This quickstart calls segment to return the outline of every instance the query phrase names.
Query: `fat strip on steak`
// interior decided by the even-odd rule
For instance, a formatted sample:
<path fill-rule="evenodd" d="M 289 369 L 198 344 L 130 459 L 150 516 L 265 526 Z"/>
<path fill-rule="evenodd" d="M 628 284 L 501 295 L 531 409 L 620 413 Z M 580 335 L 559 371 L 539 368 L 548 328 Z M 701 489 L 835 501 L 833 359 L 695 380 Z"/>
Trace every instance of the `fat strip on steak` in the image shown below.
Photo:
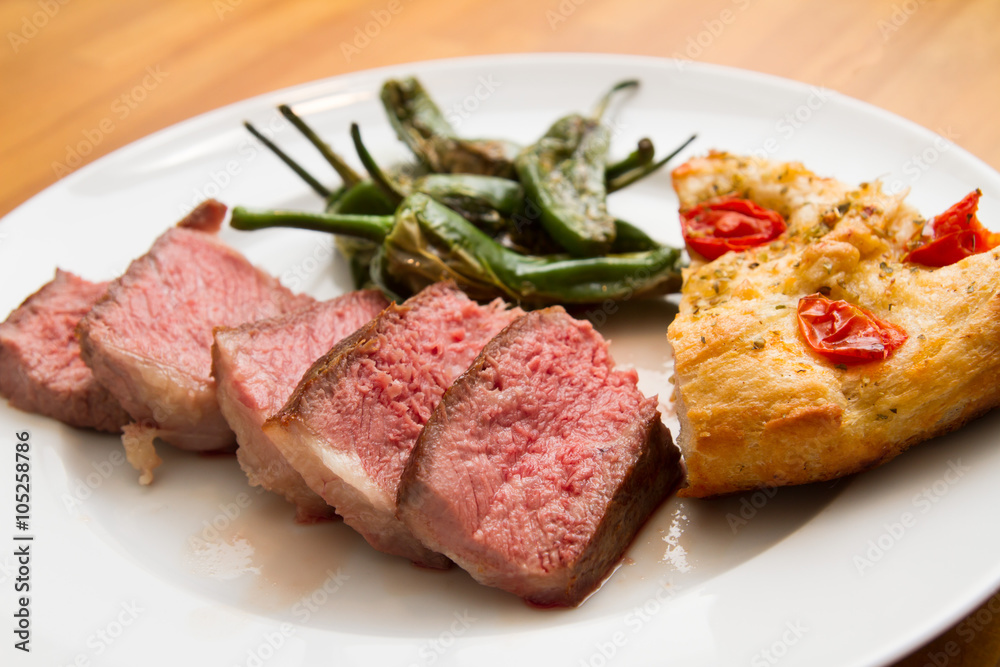
<path fill-rule="evenodd" d="M 125 274 L 110 283 L 107 294 L 81 321 L 78 327 L 83 360 L 135 421 L 124 429 L 123 440 L 130 463 L 142 472 L 140 483 L 151 483 L 153 469 L 161 462 L 152 445 L 156 437 L 187 451 L 215 451 L 233 448 L 236 438 L 220 412 L 211 371 L 212 329 L 217 326 L 232 326 L 294 310 L 314 302 L 309 296 L 296 296 L 271 276 L 251 265 L 245 257 L 216 238 L 227 208 L 222 204 L 210 199 L 157 239 L 147 254 L 132 262 Z"/>
<path fill-rule="evenodd" d="M 423 546 L 395 517 L 398 481 L 417 437 L 444 392 L 495 334 L 523 312 L 516 308 L 508 310 L 500 299 L 481 307 L 448 282 L 431 285 L 401 304 L 388 307 L 381 315 L 336 346 L 310 369 L 284 408 L 264 425 L 265 431 L 309 485 L 375 548 L 432 567 L 449 567 L 449 559 Z"/>
<path fill-rule="evenodd" d="M 334 509 L 307 486 L 302 477 L 284 458 L 262 429 L 264 422 L 282 407 L 310 366 L 338 342 L 378 315 L 389 303 L 379 290 L 363 290 L 314 304 L 295 312 L 233 327 L 215 328 L 212 373 L 217 383 L 217 393 L 222 413 L 236 434 L 239 445 L 236 456 L 251 483 L 282 495 L 297 508 L 297 521 L 306 522 L 334 518 Z"/>

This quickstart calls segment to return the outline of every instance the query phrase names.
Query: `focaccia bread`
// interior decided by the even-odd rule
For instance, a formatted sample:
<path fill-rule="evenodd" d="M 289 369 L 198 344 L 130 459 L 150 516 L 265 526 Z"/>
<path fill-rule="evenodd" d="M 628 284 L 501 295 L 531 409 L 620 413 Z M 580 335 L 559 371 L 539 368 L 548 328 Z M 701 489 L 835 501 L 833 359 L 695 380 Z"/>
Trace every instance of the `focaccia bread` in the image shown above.
<path fill-rule="evenodd" d="M 790 485 L 831 479 L 882 464 L 916 443 L 954 429 L 1000 403 L 1000 295 L 1000 249 L 989 250 L 936 269 L 905 260 L 926 221 L 901 198 L 884 193 L 877 181 L 854 188 L 815 175 L 798 163 L 779 163 L 713 152 L 675 169 L 674 182 L 682 212 L 725 195 L 745 198 L 784 215 L 788 230 L 772 241 L 709 261 L 695 254 L 685 274 L 680 311 L 667 333 L 675 359 L 675 397 L 681 425 L 678 443 L 684 453 L 688 476 L 682 496 L 706 497 L 767 486 Z M 885 358 L 848 363 L 820 354 L 808 344 L 797 320 L 799 299 L 817 293 L 854 304 L 905 333 L 905 341 Z"/>

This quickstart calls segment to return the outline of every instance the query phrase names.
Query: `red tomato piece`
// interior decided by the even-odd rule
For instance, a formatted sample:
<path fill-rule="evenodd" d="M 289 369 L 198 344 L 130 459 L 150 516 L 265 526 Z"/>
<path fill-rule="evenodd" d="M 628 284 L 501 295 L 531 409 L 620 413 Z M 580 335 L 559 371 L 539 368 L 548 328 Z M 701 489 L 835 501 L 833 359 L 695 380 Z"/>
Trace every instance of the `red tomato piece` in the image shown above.
<path fill-rule="evenodd" d="M 908 336 L 902 328 L 881 320 L 865 308 L 841 300 L 833 301 L 819 293 L 801 298 L 797 308 L 799 329 L 810 347 L 815 351 L 835 361 L 842 363 L 856 363 L 887 358 L 907 340 Z"/>
<path fill-rule="evenodd" d="M 970 224 L 974 223 L 976 226 L 980 226 L 976 217 L 979 200 L 981 196 L 981 191 L 976 189 L 944 212 L 932 219 L 931 224 L 935 238 L 954 232 L 962 231 L 970 228 Z"/>
<path fill-rule="evenodd" d="M 977 189 L 925 225 L 922 235 L 925 240 L 923 244 L 908 253 L 903 260 L 934 267 L 947 266 L 969 256 L 987 251 L 1000 245 L 1000 234 L 992 233 L 982 226 L 976 215 L 981 191 Z"/>
<path fill-rule="evenodd" d="M 981 233 L 973 230 L 966 230 L 949 233 L 934 239 L 910 252 L 905 256 L 904 261 L 917 263 L 932 267 L 941 267 L 955 263 L 966 257 L 986 251 L 996 246 L 989 243 L 989 239 L 985 239 Z"/>
<path fill-rule="evenodd" d="M 776 211 L 765 208 L 747 199 L 732 197 L 726 197 L 702 203 L 680 214 L 683 236 L 689 247 L 711 261 L 730 251 L 739 251 L 764 244 L 780 236 L 787 228 L 784 218 Z"/>

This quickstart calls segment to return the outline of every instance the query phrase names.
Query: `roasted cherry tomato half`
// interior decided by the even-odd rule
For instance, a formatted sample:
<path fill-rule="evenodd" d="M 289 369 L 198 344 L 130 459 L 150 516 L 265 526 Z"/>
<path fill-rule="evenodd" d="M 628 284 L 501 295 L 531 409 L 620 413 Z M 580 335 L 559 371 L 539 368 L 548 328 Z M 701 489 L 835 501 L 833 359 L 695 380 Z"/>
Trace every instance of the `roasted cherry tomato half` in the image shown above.
<path fill-rule="evenodd" d="M 715 259 L 729 251 L 739 251 L 766 243 L 776 238 L 787 229 L 784 218 L 776 211 L 764 208 L 746 198 L 726 197 L 705 202 L 680 213 L 683 236 L 689 247 L 709 260 Z"/>
<path fill-rule="evenodd" d="M 820 294 L 814 294 L 800 299 L 797 310 L 799 329 L 810 347 L 815 351 L 839 363 L 856 363 L 887 358 L 908 339 L 906 332 L 898 326 L 880 320 L 868 310 L 841 300 L 832 300 Z"/>
<path fill-rule="evenodd" d="M 920 238 L 924 243 L 907 254 L 903 260 L 933 267 L 947 266 L 969 256 L 984 252 L 1000 245 L 1000 234 L 992 233 L 982 226 L 976 215 L 981 191 L 977 189 L 947 210 L 927 223 Z"/>

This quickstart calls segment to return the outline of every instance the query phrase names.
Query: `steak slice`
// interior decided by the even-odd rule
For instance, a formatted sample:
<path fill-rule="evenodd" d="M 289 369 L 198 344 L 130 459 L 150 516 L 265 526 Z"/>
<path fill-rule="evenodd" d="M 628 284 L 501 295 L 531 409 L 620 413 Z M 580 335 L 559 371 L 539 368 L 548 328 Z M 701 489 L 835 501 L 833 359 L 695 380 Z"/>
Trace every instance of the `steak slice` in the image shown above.
<path fill-rule="evenodd" d="M 301 308 L 314 301 L 309 297 L 294 295 L 271 276 L 253 267 L 243 256 L 214 236 L 224 218 L 225 206 L 215 201 L 205 202 L 177 226 L 160 235 L 147 254 L 132 262 L 125 273 L 110 284 L 106 296 L 82 319 L 78 327 L 83 358 L 99 382 L 114 395 L 137 424 L 126 427 L 123 439 L 130 462 L 143 472 L 140 482 L 148 483 L 159 460 L 151 446 L 154 436 L 182 449 L 198 451 L 224 450 L 235 445 L 234 435 L 220 412 L 211 373 L 212 328 L 216 326 L 232 326 Z"/>
<path fill-rule="evenodd" d="M 427 546 L 445 554 L 483 584 L 498 587 L 540 605 L 577 605 L 600 584 L 623 554 L 641 525 L 681 480 L 680 456 L 659 416 L 656 398 L 645 398 L 636 387 L 636 372 L 615 370 L 605 342 L 589 323 L 572 319 L 560 306 L 523 315 L 489 343 L 468 370 L 447 392 L 427 424 L 412 453 L 398 491 L 398 517 Z"/>
<path fill-rule="evenodd" d="M 74 332 L 80 320 L 106 292 L 107 283 L 93 283 L 57 268 L 54 279 L 30 296 L 0 324 L 0 394 L 8 399 L 11 406 L 54 418 L 72 426 L 118 433 L 129 420 L 129 416 L 114 397 L 94 379 L 93 374 L 80 357 L 80 346 Z"/>
<path fill-rule="evenodd" d="M 445 557 L 424 547 L 395 517 L 396 498 L 400 476 L 419 433 L 447 388 L 468 366 L 488 340 L 523 312 L 518 309 L 507 310 L 500 299 L 481 307 L 450 283 L 439 283 L 426 288 L 402 304 L 392 306 L 319 359 L 306 374 L 285 407 L 265 424 L 264 430 L 310 486 L 374 547 L 389 554 L 401 555 L 423 565 L 442 568 L 451 565 Z"/>
<path fill-rule="evenodd" d="M 216 381 L 218 399 L 223 415 L 236 434 L 238 443 L 237 458 L 252 484 L 280 494 L 297 507 L 297 521 L 306 522 L 332 518 L 335 514 L 331 506 L 307 486 L 300 474 L 291 467 L 262 429 L 265 420 L 281 409 L 313 362 L 341 340 L 378 315 L 389 303 L 379 290 L 366 290 L 351 293 L 328 301 L 317 303 L 295 312 L 230 328 L 215 328 L 214 335 L 212 374 Z"/>

